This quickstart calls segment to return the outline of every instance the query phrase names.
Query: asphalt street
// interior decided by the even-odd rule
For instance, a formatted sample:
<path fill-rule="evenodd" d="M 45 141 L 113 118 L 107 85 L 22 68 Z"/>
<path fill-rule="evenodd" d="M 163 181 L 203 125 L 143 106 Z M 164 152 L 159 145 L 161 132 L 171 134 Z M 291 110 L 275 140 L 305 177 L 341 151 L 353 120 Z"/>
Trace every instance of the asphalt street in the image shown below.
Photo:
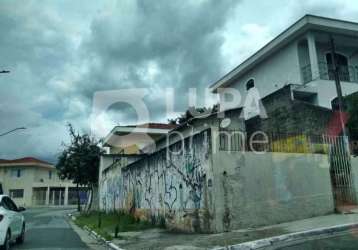
<path fill-rule="evenodd" d="M 26 235 L 24 244 L 20 245 L 14 244 L 11 249 L 76 249 L 80 250 L 87 249 L 106 249 L 91 238 L 81 230 L 75 229 L 71 226 L 66 215 L 72 211 L 61 208 L 40 208 L 38 209 L 31 209 L 24 212 L 26 223 Z"/>
<path fill-rule="evenodd" d="M 319 239 L 315 240 L 307 241 L 303 243 L 283 248 L 280 248 L 280 250 L 351 250 L 355 249 L 354 250 L 358 249 L 358 235 L 357 231 L 355 232 L 348 232 L 344 234 L 341 235 L 328 238 Z"/>

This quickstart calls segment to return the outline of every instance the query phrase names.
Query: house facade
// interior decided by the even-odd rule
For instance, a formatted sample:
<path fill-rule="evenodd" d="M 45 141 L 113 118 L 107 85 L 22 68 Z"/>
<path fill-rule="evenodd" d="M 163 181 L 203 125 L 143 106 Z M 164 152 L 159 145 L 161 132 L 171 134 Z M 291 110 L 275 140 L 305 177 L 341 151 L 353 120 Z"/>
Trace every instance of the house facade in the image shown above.
<path fill-rule="evenodd" d="M 15 201 L 17 205 L 26 207 L 41 206 L 50 206 L 73 205 L 77 203 L 77 195 L 75 185 L 70 181 L 64 181 L 59 179 L 56 168 L 52 164 L 32 157 L 10 160 L 0 160 L 0 182 L 2 185 L 3 193 L 8 195 Z"/>
<path fill-rule="evenodd" d="M 170 131 L 165 138 L 157 141 L 157 151 L 140 157 L 132 162 L 123 162 L 120 155 L 112 156 L 115 160 L 105 168 L 101 168 L 101 175 L 99 184 L 100 194 L 100 208 L 105 211 L 123 210 L 132 213 L 139 218 L 157 223 L 165 223 L 168 228 L 188 232 L 203 232 L 207 233 L 229 231 L 235 229 L 265 225 L 332 213 L 334 212 L 334 203 L 330 178 L 328 155 L 303 150 L 295 151 L 269 150 L 263 154 L 245 148 L 251 143 L 246 143 L 245 122 L 240 116 L 241 110 L 231 110 L 228 115 L 236 120 L 223 130 L 220 125 L 225 118 L 219 118 L 215 115 L 201 119 L 192 119 L 189 126 L 185 124 Z M 178 134 L 188 135 L 182 139 L 177 137 Z"/>
<path fill-rule="evenodd" d="M 358 33 L 358 24 L 308 15 L 298 21 L 244 62 L 213 85 L 212 90 L 220 95 L 220 106 L 225 103 L 227 93 L 234 89 L 240 93 L 243 101 L 240 105 L 206 115 L 196 116 L 156 137 L 153 130 L 148 134 L 151 147 L 144 146 L 142 138 L 143 129 L 133 130 L 131 137 L 122 137 L 120 144 L 107 143 L 109 154 L 102 156 L 99 181 L 100 199 L 100 208 L 105 211 L 124 210 L 153 223 L 164 223 L 170 228 L 187 232 L 223 232 L 242 228 L 262 226 L 332 213 L 343 204 L 358 204 L 358 160 L 350 155 L 345 137 L 340 136 L 341 128 L 331 103 L 337 96 L 330 68 L 332 64 L 329 52 L 330 36 L 333 35 L 340 66 L 340 78 L 344 96 L 358 91 L 358 81 L 355 76 L 356 53 L 353 42 Z M 257 113 L 247 114 L 245 100 L 259 92 L 259 100 L 265 110 L 263 118 Z M 119 128 L 113 130 L 104 141 L 120 140 L 113 135 L 120 135 L 125 129 Z M 126 148 L 142 148 L 133 154 L 125 153 Z M 338 159 L 345 166 L 337 165 Z"/>
<path fill-rule="evenodd" d="M 309 15 L 306 15 L 284 31 L 242 63 L 211 86 L 212 91 L 220 94 L 222 103 L 226 100 L 223 94 L 227 88 L 233 88 L 239 91 L 243 100 L 240 106 L 244 106 L 244 102 L 252 87 L 256 88 L 262 98 L 287 85 L 294 85 L 295 87 L 292 92 L 294 99 L 303 100 L 322 107 L 331 108 L 331 103 L 337 96 L 333 72 L 331 41 L 332 37 L 336 53 L 336 60 L 340 68 L 340 78 L 343 95 L 348 95 L 358 91 L 358 23 L 354 23 L 345 21 Z"/>

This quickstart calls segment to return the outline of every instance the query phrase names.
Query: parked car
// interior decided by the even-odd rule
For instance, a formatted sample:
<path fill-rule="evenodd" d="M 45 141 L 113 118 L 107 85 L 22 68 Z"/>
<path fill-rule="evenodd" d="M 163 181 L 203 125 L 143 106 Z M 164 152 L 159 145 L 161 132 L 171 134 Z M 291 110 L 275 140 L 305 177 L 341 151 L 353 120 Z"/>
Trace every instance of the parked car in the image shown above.
<path fill-rule="evenodd" d="M 0 195 L 0 241 L 1 249 L 8 250 L 10 247 L 10 242 L 15 241 L 20 244 L 24 242 L 25 236 L 25 220 L 23 215 L 21 212 L 25 210 L 25 208 L 21 207 L 18 208 L 15 203 L 11 199 L 11 198 L 6 195 Z"/>

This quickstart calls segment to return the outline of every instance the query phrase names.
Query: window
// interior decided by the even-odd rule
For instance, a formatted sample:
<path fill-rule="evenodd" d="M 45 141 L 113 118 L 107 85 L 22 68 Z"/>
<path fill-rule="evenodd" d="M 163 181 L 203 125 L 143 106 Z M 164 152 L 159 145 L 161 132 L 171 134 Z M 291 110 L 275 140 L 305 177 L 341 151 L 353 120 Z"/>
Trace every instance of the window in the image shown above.
<path fill-rule="evenodd" d="M 22 174 L 22 170 L 20 169 L 11 169 L 11 174 L 10 172 L 11 176 L 11 177 L 16 178 L 20 178 Z"/>
<path fill-rule="evenodd" d="M 335 62 L 338 67 L 339 73 L 339 79 L 342 81 L 350 81 L 349 69 L 348 64 L 348 60 L 346 56 L 336 53 L 335 54 Z M 326 57 L 328 72 L 329 81 L 330 80 L 334 80 L 334 70 L 333 65 L 332 54 L 327 52 Z"/>
<path fill-rule="evenodd" d="M 251 79 L 247 81 L 246 86 L 246 90 L 248 90 L 255 87 L 254 79 Z"/>
<path fill-rule="evenodd" d="M 50 169 L 49 174 L 49 179 L 52 179 L 52 171 Z"/>
<path fill-rule="evenodd" d="M 10 189 L 9 192 L 9 196 L 12 198 L 23 198 L 24 196 L 24 189 Z"/>
<path fill-rule="evenodd" d="M 1 205 L 7 209 L 10 210 L 14 211 L 18 211 L 17 207 L 13 201 L 9 198 L 8 197 L 4 197 L 2 200 Z"/>

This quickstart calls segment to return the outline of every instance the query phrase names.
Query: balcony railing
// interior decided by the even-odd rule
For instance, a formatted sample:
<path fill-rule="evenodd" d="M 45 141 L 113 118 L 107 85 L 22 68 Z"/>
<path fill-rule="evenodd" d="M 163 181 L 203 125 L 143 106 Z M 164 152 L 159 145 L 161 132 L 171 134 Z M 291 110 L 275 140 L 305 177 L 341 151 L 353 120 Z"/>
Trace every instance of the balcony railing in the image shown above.
<path fill-rule="evenodd" d="M 355 66 L 350 65 L 346 66 L 339 66 L 339 78 L 341 81 L 352 82 L 358 82 L 358 66 Z M 318 67 L 319 65 L 319 78 L 323 80 L 334 80 L 334 74 L 333 67 L 325 62 L 319 62 Z M 311 65 L 309 64 L 308 64 L 302 67 L 301 66 L 301 71 L 303 82 L 304 84 L 313 80 L 312 77 Z"/>

